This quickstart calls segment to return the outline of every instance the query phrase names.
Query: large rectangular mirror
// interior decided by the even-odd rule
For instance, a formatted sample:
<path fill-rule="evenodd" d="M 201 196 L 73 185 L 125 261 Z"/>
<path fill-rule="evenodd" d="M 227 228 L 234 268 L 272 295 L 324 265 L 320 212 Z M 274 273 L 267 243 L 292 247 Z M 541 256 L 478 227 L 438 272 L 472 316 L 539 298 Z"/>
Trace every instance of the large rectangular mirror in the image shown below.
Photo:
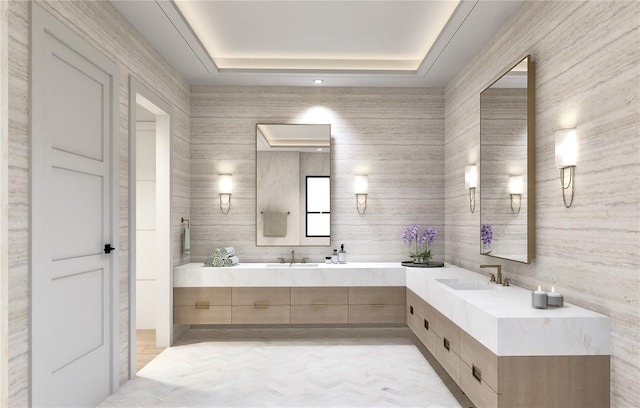
<path fill-rule="evenodd" d="M 534 66 L 529 55 L 505 72 L 501 77 L 483 91 L 480 96 L 480 194 L 481 230 L 481 253 L 490 256 L 529 264 L 535 253 L 535 220 L 534 216 L 535 204 L 535 171 L 534 86 Z"/>
<path fill-rule="evenodd" d="M 329 246 L 331 221 L 330 196 L 331 187 L 330 172 L 330 151 L 331 129 L 329 124 L 256 124 L 257 161 L 256 166 L 256 246 Z"/>

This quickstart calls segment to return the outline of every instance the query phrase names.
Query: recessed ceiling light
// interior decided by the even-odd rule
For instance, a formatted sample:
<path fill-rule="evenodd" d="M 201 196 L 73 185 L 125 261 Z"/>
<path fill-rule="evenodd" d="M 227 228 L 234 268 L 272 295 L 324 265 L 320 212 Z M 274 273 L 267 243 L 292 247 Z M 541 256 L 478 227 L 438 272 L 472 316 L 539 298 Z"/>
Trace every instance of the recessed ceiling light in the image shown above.
<path fill-rule="evenodd" d="M 322 150 L 322 148 L 317 148 L 317 151 L 321 152 Z"/>
<path fill-rule="evenodd" d="M 314 84 L 318 84 L 318 85 L 323 83 L 323 80 L 321 79 L 314 79 Z"/>

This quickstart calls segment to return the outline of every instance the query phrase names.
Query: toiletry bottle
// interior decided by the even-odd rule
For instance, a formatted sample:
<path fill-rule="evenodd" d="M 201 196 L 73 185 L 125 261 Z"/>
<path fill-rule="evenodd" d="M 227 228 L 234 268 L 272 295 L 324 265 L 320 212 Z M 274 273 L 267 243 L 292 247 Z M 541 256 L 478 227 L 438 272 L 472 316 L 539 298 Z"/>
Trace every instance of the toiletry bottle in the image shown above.
<path fill-rule="evenodd" d="M 337 249 L 334 249 L 332 256 L 332 263 L 337 264 L 339 262 L 338 257 Z"/>
<path fill-rule="evenodd" d="M 344 244 L 341 244 L 341 248 L 338 254 L 338 259 L 340 264 L 346 264 L 347 253 L 345 252 L 344 248 Z"/>

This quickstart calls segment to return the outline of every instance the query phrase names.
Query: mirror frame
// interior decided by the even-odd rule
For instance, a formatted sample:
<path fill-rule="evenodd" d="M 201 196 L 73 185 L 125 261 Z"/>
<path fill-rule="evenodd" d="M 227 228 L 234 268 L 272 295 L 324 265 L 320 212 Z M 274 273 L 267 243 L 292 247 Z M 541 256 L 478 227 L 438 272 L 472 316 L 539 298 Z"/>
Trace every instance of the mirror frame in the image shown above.
<path fill-rule="evenodd" d="M 259 244 L 258 217 L 258 151 L 259 153 L 257 137 L 258 131 L 260 125 L 290 125 L 294 126 L 317 125 L 328 126 L 329 133 L 328 137 L 329 145 L 329 173 L 330 183 L 333 183 L 332 170 L 332 151 L 333 147 L 332 140 L 332 123 L 310 123 L 288 122 L 256 122 L 255 127 L 256 142 L 255 153 L 256 153 L 255 160 L 255 231 L 256 239 L 255 244 L 257 248 L 266 247 L 331 247 L 331 242 L 332 236 L 326 237 L 311 237 L 316 240 L 326 239 L 328 243 L 308 244 Z M 330 202 L 332 205 L 332 193 L 334 186 L 330 184 Z M 333 209 L 330 212 L 330 228 L 333 224 L 333 216 L 332 218 Z"/>
<path fill-rule="evenodd" d="M 526 55 L 502 73 L 492 82 L 480 92 L 480 134 L 479 155 L 480 171 L 479 175 L 480 197 L 480 223 L 482 226 L 482 114 L 481 97 L 482 93 L 489 89 L 523 61 L 527 60 L 527 163 L 526 167 L 527 177 L 526 196 L 527 202 L 527 241 L 526 260 L 520 260 L 492 254 L 482 254 L 482 241 L 480 240 L 479 250 L 480 254 L 495 258 L 508 260 L 520 263 L 530 264 L 531 260 L 535 258 L 535 218 L 536 200 L 535 193 L 536 189 L 535 170 L 535 65 L 531 58 L 531 55 Z"/>

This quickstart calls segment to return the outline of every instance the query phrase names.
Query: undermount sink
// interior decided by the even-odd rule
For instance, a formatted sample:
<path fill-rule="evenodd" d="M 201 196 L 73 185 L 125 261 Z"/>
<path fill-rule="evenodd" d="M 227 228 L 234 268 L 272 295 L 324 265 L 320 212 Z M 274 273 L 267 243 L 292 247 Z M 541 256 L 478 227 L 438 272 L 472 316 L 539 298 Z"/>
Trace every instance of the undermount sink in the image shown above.
<path fill-rule="evenodd" d="M 288 268 L 288 267 L 299 268 L 318 267 L 318 263 L 297 263 L 293 264 L 287 263 L 269 263 L 264 266 L 269 267 L 271 267 Z"/>
<path fill-rule="evenodd" d="M 501 286 L 494 283 L 488 281 L 484 281 L 476 279 L 435 279 L 439 282 L 453 289 L 458 290 L 491 290 Z"/>

